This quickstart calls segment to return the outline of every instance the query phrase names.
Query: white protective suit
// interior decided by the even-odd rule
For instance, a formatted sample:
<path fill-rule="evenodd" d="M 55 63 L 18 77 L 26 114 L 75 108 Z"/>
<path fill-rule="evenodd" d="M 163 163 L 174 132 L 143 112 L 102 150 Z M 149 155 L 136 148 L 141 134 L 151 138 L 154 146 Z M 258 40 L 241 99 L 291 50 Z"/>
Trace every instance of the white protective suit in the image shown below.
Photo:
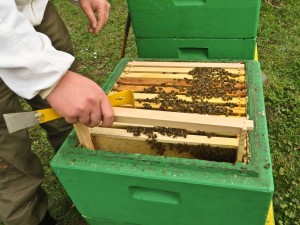
<path fill-rule="evenodd" d="M 74 60 L 73 56 L 67 53 L 61 51 L 57 51 L 52 45 L 49 38 L 45 35 L 35 31 L 34 26 L 41 23 L 48 0 L 0 0 L 0 77 L 10 89 L 20 96 L 30 100 L 41 91 L 49 88 L 57 83 L 70 67 Z"/>

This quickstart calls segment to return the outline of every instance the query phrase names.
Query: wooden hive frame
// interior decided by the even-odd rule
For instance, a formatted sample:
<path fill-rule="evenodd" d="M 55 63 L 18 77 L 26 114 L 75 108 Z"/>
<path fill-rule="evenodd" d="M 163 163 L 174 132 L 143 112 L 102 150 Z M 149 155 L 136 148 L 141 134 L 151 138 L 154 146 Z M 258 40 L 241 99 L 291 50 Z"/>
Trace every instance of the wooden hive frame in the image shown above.
<path fill-rule="evenodd" d="M 201 145 L 229 149 L 236 149 L 236 161 L 242 161 L 248 150 L 247 145 L 247 131 L 253 129 L 253 121 L 248 120 L 247 115 L 247 92 L 245 80 L 246 71 L 243 63 L 171 62 L 139 61 L 130 61 L 123 70 L 110 93 L 114 93 L 124 90 L 131 90 L 134 92 L 135 108 L 115 107 L 115 122 L 114 126 L 109 128 L 99 127 L 90 129 L 78 124 L 75 128 L 81 144 L 91 149 L 99 149 L 119 152 L 121 147 L 126 153 L 149 153 L 149 151 L 143 152 L 144 148 L 149 148 L 145 144 L 141 147 L 137 147 L 136 142 L 144 142 L 150 138 L 143 134 L 136 136 L 126 131 L 127 127 L 156 127 L 154 126 L 173 128 L 187 129 L 190 133 L 184 137 L 170 137 L 154 131 L 157 142 L 174 144 Z M 223 86 L 232 82 L 232 87 L 220 96 L 205 96 L 199 100 L 189 95 L 189 88 L 193 85 L 194 76 L 190 72 L 196 68 L 212 69 L 213 77 L 216 77 L 216 70 L 219 69 L 224 72 L 225 81 L 212 83 L 217 90 L 222 90 Z M 168 106 L 161 109 L 162 103 L 157 100 L 161 93 L 173 93 L 178 101 L 185 102 L 204 102 L 214 107 L 221 107 L 226 110 L 226 114 L 206 115 L 202 115 L 197 113 L 181 112 L 174 111 L 174 106 Z M 210 137 L 204 134 L 199 135 L 195 131 L 203 131 L 206 133 L 212 133 L 217 136 Z M 139 148 L 139 150 L 130 151 L 135 148 Z M 165 156 L 173 156 L 171 153 Z M 183 154 L 182 157 L 190 157 Z"/>

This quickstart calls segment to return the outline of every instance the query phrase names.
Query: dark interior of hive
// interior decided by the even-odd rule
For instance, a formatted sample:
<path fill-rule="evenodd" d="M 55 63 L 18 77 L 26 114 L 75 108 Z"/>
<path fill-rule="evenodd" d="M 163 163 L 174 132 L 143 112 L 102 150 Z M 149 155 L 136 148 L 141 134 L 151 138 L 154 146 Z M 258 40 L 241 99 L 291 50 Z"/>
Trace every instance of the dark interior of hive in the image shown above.
<path fill-rule="evenodd" d="M 122 73 L 113 87 L 111 93 L 118 92 L 124 90 L 132 90 L 134 94 L 136 108 L 151 110 L 156 110 L 178 112 L 191 113 L 195 113 L 207 115 L 216 115 L 224 117 L 246 117 L 247 92 L 245 79 L 246 71 L 243 63 L 232 64 L 218 63 L 157 62 L 137 61 L 132 61 L 127 64 Z M 237 162 L 237 148 L 214 146 L 203 144 L 192 145 L 184 142 L 191 136 L 200 135 L 208 138 L 215 137 L 226 137 L 224 134 L 210 133 L 200 130 L 180 129 L 163 127 L 141 126 L 133 124 L 114 124 L 113 128 L 117 129 L 121 129 L 131 136 L 129 139 L 127 135 L 123 137 L 119 135 L 115 136 L 110 134 L 92 135 L 92 140 L 96 149 L 114 152 L 121 152 L 129 154 L 144 154 L 171 157 L 189 158 L 220 162 Z M 165 136 L 175 138 L 181 138 L 180 143 L 166 143 L 157 137 Z M 246 140 L 243 161 L 247 161 L 248 149 Z M 142 135 L 147 137 L 145 140 L 139 140 L 134 138 Z M 231 138 L 239 139 L 237 134 Z"/>

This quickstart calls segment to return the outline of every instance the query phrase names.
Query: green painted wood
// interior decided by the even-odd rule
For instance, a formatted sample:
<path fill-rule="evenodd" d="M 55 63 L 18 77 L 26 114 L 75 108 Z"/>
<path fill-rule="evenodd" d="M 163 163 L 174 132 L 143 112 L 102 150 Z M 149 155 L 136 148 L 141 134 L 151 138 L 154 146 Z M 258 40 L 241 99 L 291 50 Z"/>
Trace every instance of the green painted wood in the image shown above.
<path fill-rule="evenodd" d="M 162 0 L 149 0 L 145 1 L 141 0 L 127 0 L 129 12 L 132 20 L 134 33 L 137 38 L 206 38 L 210 39 L 221 38 L 256 38 L 260 9 L 260 0 Z"/>
<path fill-rule="evenodd" d="M 138 225 L 136 224 L 123 222 L 114 220 L 104 219 L 92 217 L 93 218 L 88 217 L 84 217 L 86 221 L 90 224 L 105 225 Z"/>
<path fill-rule="evenodd" d="M 172 59 L 170 58 L 185 59 L 199 60 L 208 59 L 234 59 L 249 60 L 253 59 L 255 51 L 256 43 L 256 39 L 197 39 L 163 38 L 137 38 L 136 41 L 137 46 L 138 54 L 140 58 L 161 58 Z"/>
<path fill-rule="evenodd" d="M 259 63 L 255 61 L 244 61 L 246 65 L 248 90 L 249 94 L 249 117 L 255 121 L 255 128 L 250 133 L 251 160 L 249 164 L 237 163 L 236 164 L 211 162 L 201 160 L 121 153 L 113 153 L 101 151 L 92 151 L 78 146 L 78 140 L 74 132 L 69 136 L 51 162 L 51 166 L 81 214 L 85 216 L 91 225 L 126 225 L 169 225 L 177 224 L 200 225 L 198 224 L 211 225 L 221 224 L 228 225 L 265 225 L 266 219 L 274 188 L 270 153 L 264 104 L 262 83 Z M 108 92 L 130 59 L 123 59 L 117 66 L 111 76 L 103 87 Z"/>

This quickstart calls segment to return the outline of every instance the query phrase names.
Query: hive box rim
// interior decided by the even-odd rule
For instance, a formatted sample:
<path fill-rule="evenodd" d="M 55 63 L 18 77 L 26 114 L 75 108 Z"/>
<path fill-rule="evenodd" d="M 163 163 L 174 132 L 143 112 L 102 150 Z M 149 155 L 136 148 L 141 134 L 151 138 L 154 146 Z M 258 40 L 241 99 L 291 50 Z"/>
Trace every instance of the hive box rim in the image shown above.
<path fill-rule="evenodd" d="M 98 172 L 131 176 L 136 176 L 140 173 L 149 177 L 160 180 L 171 180 L 179 182 L 208 185 L 216 185 L 230 188 L 247 189 L 268 192 L 273 192 L 274 188 L 268 136 L 266 118 L 263 98 L 259 98 L 263 91 L 261 76 L 260 66 L 259 62 L 252 60 L 201 60 L 201 62 L 215 62 L 244 63 L 247 71 L 254 76 L 247 76 L 247 83 L 249 95 L 254 96 L 249 101 L 250 108 L 249 113 L 250 119 L 254 119 L 255 129 L 250 132 L 250 147 L 252 150 L 250 163 L 246 164 L 238 162 L 234 164 L 228 163 L 211 162 L 202 160 L 135 154 L 117 153 L 101 151 L 94 151 L 81 147 L 77 147 L 78 143 L 77 135 L 73 131 L 56 154 L 51 161 L 51 166 L 58 175 L 60 168 L 79 170 L 88 170 L 92 172 Z M 195 62 L 192 60 L 160 59 L 124 58 L 120 62 L 115 68 L 107 81 L 102 87 L 107 94 L 129 61 L 158 61 Z M 260 151 L 254 151 L 254 149 L 260 149 Z"/>

